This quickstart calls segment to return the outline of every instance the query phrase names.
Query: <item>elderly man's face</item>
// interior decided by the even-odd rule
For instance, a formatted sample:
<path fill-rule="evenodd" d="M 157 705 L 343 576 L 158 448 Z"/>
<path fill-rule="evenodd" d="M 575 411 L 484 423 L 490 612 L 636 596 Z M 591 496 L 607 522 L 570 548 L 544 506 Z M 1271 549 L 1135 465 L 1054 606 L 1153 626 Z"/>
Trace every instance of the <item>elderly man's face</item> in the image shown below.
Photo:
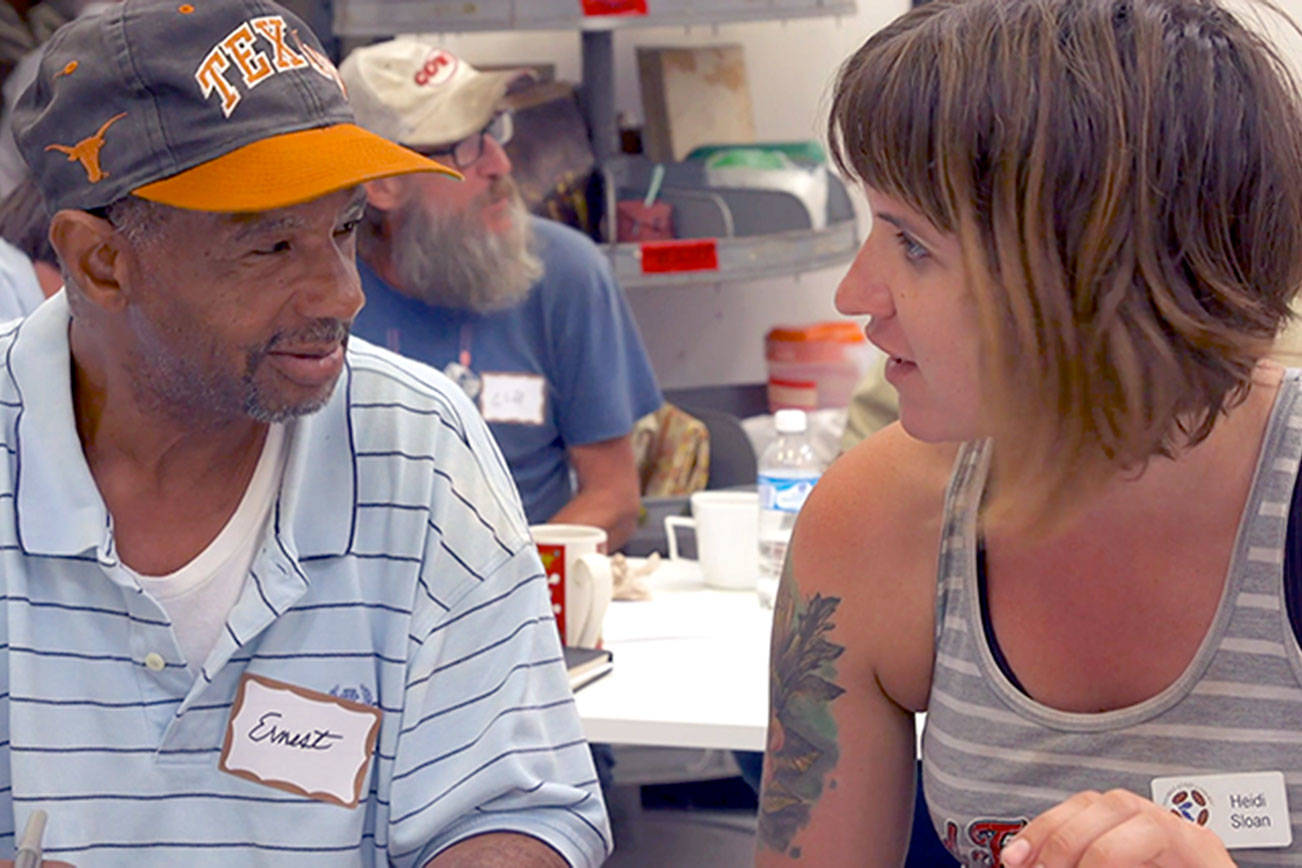
<path fill-rule="evenodd" d="M 511 164 L 501 145 L 490 135 L 483 135 L 481 154 L 473 163 L 459 165 L 464 181 L 435 174 L 415 174 L 402 177 L 403 194 L 398 204 L 389 212 L 391 247 L 387 255 L 399 287 L 430 304 L 485 313 L 509 308 L 523 301 L 543 272 L 543 265 L 533 249 L 534 237 L 528 214 L 510 174 Z"/>
<path fill-rule="evenodd" d="M 442 215 L 459 218 L 475 225 L 477 229 L 493 234 L 509 231 L 512 221 L 510 211 L 515 194 L 514 187 L 508 180 L 513 166 L 502 145 L 486 133 L 483 137 L 480 155 L 473 163 L 458 166 L 464 177 L 460 180 L 432 173 L 406 176 L 404 180 L 417 197 Z"/>
<path fill-rule="evenodd" d="M 355 187 L 300 205 L 256 214 L 221 214 L 165 209 L 163 225 L 132 241 L 126 327 L 132 346 L 123 348 L 142 396 L 199 423 L 249 416 L 266 423 L 316 411 L 327 402 L 341 371 L 348 328 L 364 302 L 356 269 L 354 231 L 364 207 L 363 191 Z"/>
<path fill-rule="evenodd" d="M 390 214 L 392 228 L 390 263 L 400 286 L 432 305 L 484 313 L 511 308 L 524 300 L 543 272 L 543 266 L 533 249 L 534 236 L 529 216 L 511 180 L 503 176 L 497 184 L 505 202 L 498 215 L 507 221 L 503 227 L 486 231 L 479 210 L 443 211 L 418 193 L 412 194 Z"/>

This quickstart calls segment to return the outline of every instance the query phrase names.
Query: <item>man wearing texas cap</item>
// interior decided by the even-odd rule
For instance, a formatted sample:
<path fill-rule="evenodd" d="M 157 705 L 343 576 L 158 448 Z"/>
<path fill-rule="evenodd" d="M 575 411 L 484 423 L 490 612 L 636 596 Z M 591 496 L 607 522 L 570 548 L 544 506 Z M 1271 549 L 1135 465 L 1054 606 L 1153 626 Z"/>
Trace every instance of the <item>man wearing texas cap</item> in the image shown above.
<path fill-rule="evenodd" d="M 431 369 L 347 337 L 362 300 L 352 235 L 365 205 L 360 183 L 403 172 L 454 172 L 356 127 L 336 72 L 304 24 L 268 0 L 129 1 L 58 31 L 16 113 L 17 140 L 52 213 L 51 239 L 62 260 L 66 288 L 0 336 L 0 831 L 0 859 L 37 809 L 47 812 L 45 854 L 78 865 L 598 865 L 611 848 L 608 822 L 565 676 L 544 580 L 515 489 L 479 415 L 458 388 Z"/>

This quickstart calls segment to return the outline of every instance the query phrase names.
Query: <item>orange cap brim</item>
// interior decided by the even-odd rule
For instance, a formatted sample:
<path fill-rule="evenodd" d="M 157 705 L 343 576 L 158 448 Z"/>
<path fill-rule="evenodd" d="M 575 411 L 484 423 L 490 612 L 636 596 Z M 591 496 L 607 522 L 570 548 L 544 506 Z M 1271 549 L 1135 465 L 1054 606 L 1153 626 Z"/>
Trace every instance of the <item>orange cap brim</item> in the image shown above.
<path fill-rule="evenodd" d="M 162 204 L 186 209 L 219 212 L 245 212 L 270 210 L 304 203 L 329 193 L 383 177 L 416 172 L 437 172 L 461 179 L 457 171 L 350 123 L 280 134 L 259 140 L 172 176 L 135 189 L 133 195 Z"/>

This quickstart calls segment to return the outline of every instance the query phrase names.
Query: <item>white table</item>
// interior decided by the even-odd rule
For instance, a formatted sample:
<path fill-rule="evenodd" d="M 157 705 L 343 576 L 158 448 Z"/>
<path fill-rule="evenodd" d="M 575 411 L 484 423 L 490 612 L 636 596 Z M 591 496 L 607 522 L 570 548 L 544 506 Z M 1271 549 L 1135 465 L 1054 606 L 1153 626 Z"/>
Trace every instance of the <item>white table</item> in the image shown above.
<path fill-rule="evenodd" d="M 768 654 L 772 612 L 761 607 L 754 591 L 725 591 L 705 588 L 695 561 L 666 561 L 646 580 L 654 595 L 650 601 L 612 601 L 604 620 L 604 646 L 614 652 L 614 671 L 577 691 L 576 703 L 588 741 L 648 746 L 764 750 L 767 720 Z"/>

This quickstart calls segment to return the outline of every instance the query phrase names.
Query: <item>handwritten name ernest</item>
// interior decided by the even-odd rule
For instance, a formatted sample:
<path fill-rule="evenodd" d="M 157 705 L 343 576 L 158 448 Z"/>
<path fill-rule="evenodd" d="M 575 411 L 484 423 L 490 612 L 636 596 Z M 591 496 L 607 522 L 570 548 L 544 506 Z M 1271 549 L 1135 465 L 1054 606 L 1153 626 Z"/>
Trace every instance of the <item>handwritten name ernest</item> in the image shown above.
<path fill-rule="evenodd" d="M 333 732 L 327 729 L 311 729 L 296 731 L 276 724 L 284 716 L 278 711 L 269 711 L 262 714 L 246 735 L 251 742 L 265 742 L 269 744 L 308 750 L 326 751 L 334 747 L 334 742 L 343 738 L 342 734 Z"/>

